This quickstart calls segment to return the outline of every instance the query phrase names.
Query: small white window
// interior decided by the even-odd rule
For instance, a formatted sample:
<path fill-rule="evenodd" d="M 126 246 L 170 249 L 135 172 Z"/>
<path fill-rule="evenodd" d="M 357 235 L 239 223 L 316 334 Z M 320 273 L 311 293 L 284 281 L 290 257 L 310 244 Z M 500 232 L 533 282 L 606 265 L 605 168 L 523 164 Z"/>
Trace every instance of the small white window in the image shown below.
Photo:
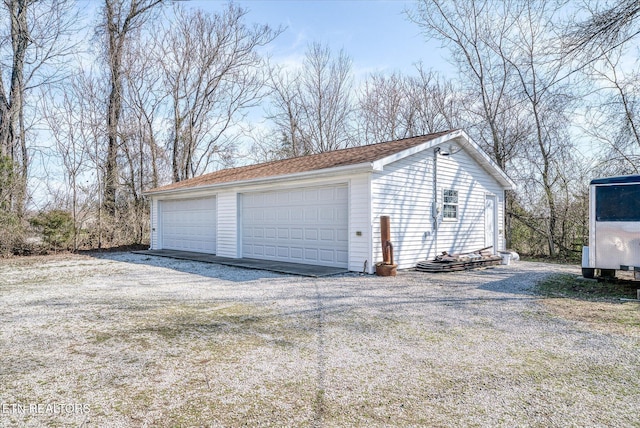
<path fill-rule="evenodd" d="M 446 189 L 443 192 L 443 219 L 454 220 L 458 219 L 458 190 Z"/>

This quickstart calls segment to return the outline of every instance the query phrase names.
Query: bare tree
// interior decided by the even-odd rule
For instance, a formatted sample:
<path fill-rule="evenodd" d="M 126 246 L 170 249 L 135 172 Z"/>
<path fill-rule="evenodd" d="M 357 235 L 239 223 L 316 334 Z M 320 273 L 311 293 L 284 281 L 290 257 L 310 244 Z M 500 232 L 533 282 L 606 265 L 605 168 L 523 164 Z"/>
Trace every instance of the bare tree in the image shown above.
<path fill-rule="evenodd" d="M 470 131 L 501 168 L 508 172 L 508 165 L 522 141 L 520 133 L 512 125 L 512 113 L 509 109 L 509 84 L 511 79 L 509 63 L 499 54 L 500 46 L 506 42 L 513 23 L 513 17 L 517 4 L 511 0 L 472 0 L 461 2 L 445 2 L 426 0 L 420 0 L 417 10 L 409 13 L 410 19 L 420 26 L 426 35 L 442 41 L 452 51 L 452 61 L 462 75 L 465 88 L 470 95 L 468 112 L 476 116 L 475 125 Z"/>
<path fill-rule="evenodd" d="M 372 143 L 427 134 L 460 127 L 462 122 L 460 93 L 455 89 L 450 81 L 445 81 L 433 72 L 425 70 L 420 64 L 417 68 L 417 75 L 407 76 L 395 73 L 388 76 L 380 73 L 371 75 L 364 83 L 359 99 L 358 112 L 360 131 L 365 141 Z"/>
<path fill-rule="evenodd" d="M 62 161 L 64 168 L 65 177 L 71 196 L 70 208 L 73 224 L 73 249 L 77 250 L 79 246 L 79 237 L 82 188 L 80 181 L 83 174 L 87 173 L 90 167 L 89 162 L 88 145 L 86 139 L 86 119 L 81 116 L 83 112 L 81 106 L 82 98 L 74 95 L 72 90 L 68 90 L 57 93 L 51 90 L 43 91 L 41 102 L 41 107 L 44 120 L 48 127 L 55 142 L 56 150 Z"/>
<path fill-rule="evenodd" d="M 125 108 L 128 119 L 128 130 L 125 134 L 127 144 L 135 144 L 137 153 L 136 165 L 137 175 L 134 186 L 138 194 L 149 188 L 157 187 L 164 172 L 164 168 L 167 158 L 160 144 L 162 130 L 159 125 L 166 105 L 169 94 L 162 84 L 162 70 L 153 53 L 153 38 L 148 38 L 142 43 L 136 43 L 129 47 L 125 56 L 125 61 L 127 69 L 127 78 L 125 84 Z"/>
<path fill-rule="evenodd" d="M 554 258 L 559 250 L 568 251 L 562 226 L 567 213 L 561 209 L 568 205 L 566 188 L 572 173 L 564 165 L 573 163 L 572 158 L 573 145 L 568 131 L 570 123 L 569 114 L 575 104 L 575 96 L 571 81 L 564 77 L 564 63 L 558 60 L 551 60 L 552 51 L 548 49 L 556 37 L 554 19 L 558 10 L 552 2 L 527 2 L 514 17 L 510 37 L 507 43 L 494 41 L 495 50 L 501 55 L 508 64 L 514 75 L 514 89 L 522 101 L 521 108 L 530 119 L 530 132 L 526 137 L 527 142 L 521 155 L 525 154 L 529 172 L 522 178 L 531 183 L 536 183 L 544 201 L 545 235 L 547 239 L 549 255 Z"/>
<path fill-rule="evenodd" d="M 308 48 L 300 78 L 299 95 L 301 122 L 301 135 L 305 145 L 310 148 L 312 152 L 317 153 L 329 151 L 347 147 L 354 143 L 350 123 L 353 111 L 352 95 L 351 60 L 342 49 L 334 59 L 329 47 L 313 42 Z"/>
<path fill-rule="evenodd" d="M 578 54 L 588 53 L 588 63 L 597 58 L 592 55 L 597 52 L 603 55 L 629 41 L 640 34 L 640 27 L 636 26 L 637 21 L 640 17 L 640 3 L 636 0 L 620 0 L 602 8 L 590 7 L 590 3 L 585 2 L 584 6 L 589 8 L 590 18 L 569 26 L 567 33 L 563 37 L 565 45 L 563 53 Z"/>
<path fill-rule="evenodd" d="M 625 70 L 623 53 L 622 49 L 618 48 L 606 52 L 602 52 L 598 61 L 592 63 L 583 70 L 590 80 L 595 88 L 594 93 L 589 99 L 589 104 L 587 108 L 585 132 L 601 145 L 603 149 L 599 151 L 600 163 L 596 169 L 598 174 L 607 175 L 627 174 L 640 172 L 640 74 L 633 68 Z"/>
<path fill-rule="evenodd" d="M 463 87 L 468 95 L 465 109 L 469 115 L 467 128 L 474 137 L 493 158 L 502 169 L 509 172 L 509 163 L 517 153 L 522 143 L 521 129 L 513 124 L 520 119 L 514 117 L 510 107 L 515 102 L 511 97 L 509 86 L 513 78 L 508 62 L 500 53 L 501 46 L 507 43 L 519 3 L 513 0 L 472 0 L 461 2 L 448 2 L 423 0 L 418 3 L 417 11 L 409 12 L 409 18 L 421 27 L 425 35 L 442 41 L 452 51 L 452 62 L 458 69 L 461 74 Z"/>
<path fill-rule="evenodd" d="M 29 44 L 29 31 L 27 15 L 29 3 L 25 0 L 19 1 L 4 2 L 10 21 L 10 39 L 12 50 L 10 70 L 10 78 L 8 96 L 5 89 L 4 78 L 1 82 L 2 86 L 0 94 L 0 107 L 1 111 L 0 130 L 0 155 L 9 159 L 12 163 L 17 164 L 20 160 L 24 163 L 22 168 L 18 168 L 21 178 L 28 162 L 26 147 L 24 140 L 23 105 L 25 93 L 24 70 L 27 51 Z M 3 199 L 8 197 L 14 199 L 6 194 Z M 13 205 L 13 199 L 10 204 Z"/>
<path fill-rule="evenodd" d="M 0 171 L 5 182 L 11 177 L 11 185 L 0 190 L 0 202 L 22 217 L 26 200 L 28 171 L 30 161 L 26 112 L 28 92 L 34 88 L 55 82 L 64 74 L 66 57 L 71 53 L 76 44 L 68 36 L 77 29 L 77 14 L 74 9 L 74 2 L 51 0 L 38 1 L 30 0 L 4 0 L 0 6 L 0 16 L 8 20 L 3 28 L 7 32 L 0 37 L 3 41 L 0 45 L 0 156 L 10 168 Z"/>
<path fill-rule="evenodd" d="M 513 77 L 511 68 L 505 57 L 501 55 L 502 45 L 508 41 L 514 20 L 521 5 L 516 0 L 470 0 L 462 2 L 448 2 L 421 0 L 416 10 L 408 12 L 409 18 L 422 28 L 426 36 L 436 38 L 449 48 L 452 54 L 452 62 L 461 74 L 461 82 L 467 96 L 463 107 L 467 114 L 467 130 L 486 152 L 490 154 L 499 166 L 509 174 L 512 167 L 511 162 L 520 150 L 527 132 L 522 123 L 522 115 L 512 108 L 519 101 L 511 96 L 510 87 Z M 506 215 L 506 245 L 511 246 L 511 215 Z M 509 213 L 513 199 L 511 194 L 507 194 L 506 206 Z"/>
<path fill-rule="evenodd" d="M 163 70 L 163 82 L 170 94 L 169 100 L 171 111 L 171 134 L 169 143 L 173 180 L 177 182 L 201 173 L 215 165 L 229 165 L 238 133 L 235 128 L 248 108 L 254 106 L 260 98 L 265 78 L 263 74 L 264 62 L 256 50 L 272 41 L 280 32 L 267 26 L 250 26 L 245 23 L 246 10 L 230 3 L 222 13 L 214 15 L 198 10 L 192 11 L 176 8 L 176 21 L 163 35 L 158 60 Z"/>
<path fill-rule="evenodd" d="M 106 128 L 106 118 L 104 113 L 107 109 L 108 95 L 108 86 L 104 81 L 102 73 L 89 68 L 80 68 L 64 89 L 73 99 L 73 105 L 77 112 L 74 117 L 77 121 L 74 130 L 78 133 L 74 136 L 74 140 L 80 140 L 88 157 L 86 163 L 88 170 L 83 176 L 82 185 L 76 182 L 80 191 L 87 194 L 86 207 L 88 220 L 89 228 L 88 244 L 93 247 L 102 248 L 104 242 L 105 218 L 102 200 L 103 195 L 106 160 L 106 152 L 103 145 L 107 135 Z"/>
<path fill-rule="evenodd" d="M 271 91 L 271 106 L 268 110 L 267 117 L 273 124 L 273 128 L 270 134 L 260 135 L 255 145 L 258 152 L 263 152 L 262 156 L 264 160 L 280 159 L 300 156 L 314 152 L 312 148 L 308 145 L 302 134 L 302 121 L 300 80 L 302 75 L 296 71 L 291 72 L 279 67 L 271 67 L 269 74 L 268 84 Z"/>
<path fill-rule="evenodd" d="M 408 105 L 404 114 L 404 120 L 409 131 L 409 136 L 422 135 L 462 127 L 464 122 L 464 111 L 459 107 L 467 104 L 463 92 L 456 87 L 450 80 L 445 80 L 436 73 L 425 70 L 421 63 L 416 67 L 417 75 L 408 77 L 406 85 L 406 98 Z"/>
<path fill-rule="evenodd" d="M 121 157 L 119 179 L 123 186 L 121 190 L 123 211 L 120 217 L 124 217 L 128 235 L 134 238 L 135 243 L 141 243 L 147 233 L 149 208 L 147 200 L 142 196 L 145 190 L 158 186 L 162 178 L 168 177 L 167 156 L 160 144 L 163 134 L 160 124 L 164 113 L 169 95 L 162 84 L 162 69 L 154 54 L 154 39 L 147 35 L 135 35 L 141 43 L 130 44 L 125 51 L 123 62 L 126 72 L 124 81 L 123 116 L 121 120 L 120 133 L 122 139 L 120 153 Z"/>
<path fill-rule="evenodd" d="M 369 76 L 362 87 L 358 102 L 358 120 L 360 124 L 360 132 L 367 143 L 374 143 L 394 140 L 410 136 L 410 131 L 403 120 L 407 102 L 407 94 L 406 79 L 397 72 L 387 76 L 381 73 L 377 73 Z"/>
<path fill-rule="evenodd" d="M 290 70 L 283 69 L 271 70 L 270 83 L 272 91 L 272 101 L 268 116 L 274 126 L 268 141 L 269 148 L 265 151 L 279 158 L 284 158 L 334 150 L 347 147 L 355 142 L 352 120 L 354 111 L 352 88 L 351 59 L 341 50 L 336 58 L 329 48 L 318 43 L 313 43 L 308 46 L 302 68 Z"/>
<path fill-rule="evenodd" d="M 105 59 L 108 65 L 109 93 L 107 108 L 107 152 L 104 183 L 104 195 L 103 202 L 105 211 L 109 216 L 114 216 L 116 212 L 116 192 L 118 185 L 118 153 L 120 145 L 120 122 L 123 106 L 123 92 L 124 78 L 123 59 L 127 47 L 131 40 L 131 36 L 143 25 L 151 10 L 160 4 L 163 0 L 104 0 L 101 24 L 98 29 L 99 34 L 104 37 L 105 49 Z"/>

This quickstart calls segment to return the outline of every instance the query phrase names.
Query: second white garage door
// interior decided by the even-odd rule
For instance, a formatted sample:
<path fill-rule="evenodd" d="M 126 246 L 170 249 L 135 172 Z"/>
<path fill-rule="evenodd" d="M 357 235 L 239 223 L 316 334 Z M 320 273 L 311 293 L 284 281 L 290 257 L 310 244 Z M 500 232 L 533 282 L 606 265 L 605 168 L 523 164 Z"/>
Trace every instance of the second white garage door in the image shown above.
<path fill-rule="evenodd" d="M 347 267 L 348 261 L 348 189 L 346 184 L 327 187 L 315 187 L 255 193 L 242 194 L 242 253 L 243 257 L 340 267 Z"/>
<path fill-rule="evenodd" d="M 168 200 L 160 201 L 162 248 L 168 249 L 216 254 L 216 197 L 211 198 Z"/>

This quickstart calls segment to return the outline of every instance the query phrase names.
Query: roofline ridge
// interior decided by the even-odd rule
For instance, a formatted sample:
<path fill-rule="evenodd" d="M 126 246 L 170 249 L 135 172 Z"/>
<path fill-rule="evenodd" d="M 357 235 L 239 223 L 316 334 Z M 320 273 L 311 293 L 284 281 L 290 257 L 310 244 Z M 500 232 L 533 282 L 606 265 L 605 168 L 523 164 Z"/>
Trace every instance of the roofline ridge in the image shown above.
<path fill-rule="evenodd" d="M 401 145 L 401 142 L 415 139 L 420 141 L 416 145 L 435 139 L 459 130 L 461 129 L 450 130 L 392 140 L 375 143 L 349 147 L 323 152 L 297 156 L 288 158 L 268 161 L 259 163 L 227 168 L 207 173 L 194 177 L 151 189 L 145 192 L 151 192 L 181 183 L 181 184 L 175 188 L 187 187 L 191 186 L 185 182 L 196 182 L 205 181 L 210 177 L 216 174 L 222 174 L 224 171 L 224 176 L 239 174 L 243 172 L 267 168 L 271 166 L 293 162 L 305 159 L 312 160 L 319 157 L 334 155 L 341 152 L 359 150 L 365 150 L 372 147 L 386 145 L 395 143 Z M 376 156 L 371 162 L 379 160 Z"/>

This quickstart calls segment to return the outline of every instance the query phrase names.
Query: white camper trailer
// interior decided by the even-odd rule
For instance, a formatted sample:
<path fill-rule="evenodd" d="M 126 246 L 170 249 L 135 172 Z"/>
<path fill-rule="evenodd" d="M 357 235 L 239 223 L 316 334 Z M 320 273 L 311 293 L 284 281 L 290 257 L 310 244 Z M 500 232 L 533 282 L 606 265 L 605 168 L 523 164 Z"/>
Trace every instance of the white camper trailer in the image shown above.
<path fill-rule="evenodd" d="M 585 278 L 593 278 L 598 274 L 603 277 L 614 277 L 616 270 L 634 271 L 635 278 L 640 280 L 640 175 L 631 175 L 596 179 L 591 181 L 589 195 L 589 247 L 583 247 L 582 262 L 582 273 Z"/>

